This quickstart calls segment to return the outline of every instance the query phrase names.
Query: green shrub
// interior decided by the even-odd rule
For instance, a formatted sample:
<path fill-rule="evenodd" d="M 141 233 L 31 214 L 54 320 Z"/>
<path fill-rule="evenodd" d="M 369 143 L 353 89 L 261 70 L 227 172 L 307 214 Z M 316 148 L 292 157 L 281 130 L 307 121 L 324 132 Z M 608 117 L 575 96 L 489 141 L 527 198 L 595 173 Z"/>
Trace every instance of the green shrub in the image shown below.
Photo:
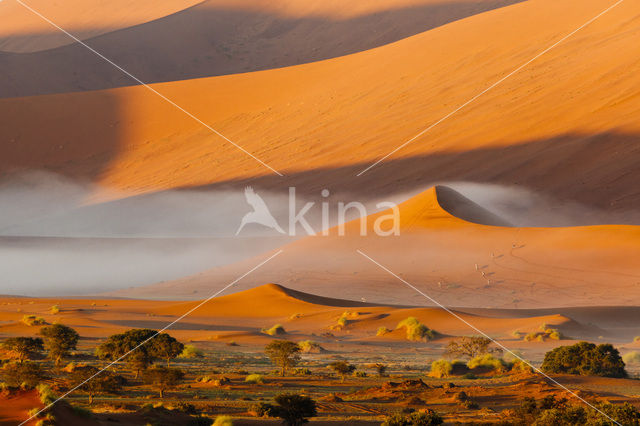
<path fill-rule="evenodd" d="M 376 336 L 383 336 L 391 332 L 391 330 L 386 327 L 382 326 L 377 329 Z"/>
<path fill-rule="evenodd" d="M 251 374 L 247 376 L 246 375 L 245 381 L 246 383 L 257 384 L 263 384 L 264 382 L 263 376 L 259 374 Z"/>
<path fill-rule="evenodd" d="M 583 375 L 590 375 L 610 377 L 626 377 L 625 364 L 618 351 L 611 344 L 605 344 L 597 345 L 586 342 L 582 342 L 569 346 L 560 346 L 545 354 L 544 360 L 541 369 L 548 373 L 563 373 Z"/>
<path fill-rule="evenodd" d="M 193 345 L 185 345 L 183 350 L 179 356 L 178 357 L 178 358 L 187 359 L 200 358 L 204 357 L 204 354 L 202 350 L 198 348 Z"/>
<path fill-rule="evenodd" d="M 300 347 L 302 353 L 321 353 L 325 351 L 319 344 L 310 340 L 306 340 L 304 341 L 298 342 L 298 346 Z"/>
<path fill-rule="evenodd" d="M 397 413 L 386 418 L 380 426 L 432 426 L 441 425 L 443 421 L 442 417 L 434 411 L 427 408 L 425 411 L 410 413 L 411 414 Z"/>
<path fill-rule="evenodd" d="M 625 364 L 640 364 L 640 352 L 634 351 L 633 351 L 625 354 L 624 354 L 622 358 Z"/>
<path fill-rule="evenodd" d="M 277 324 L 268 329 L 262 329 L 262 333 L 272 336 L 274 336 L 286 334 L 286 332 L 284 328 L 281 324 Z"/>
<path fill-rule="evenodd" d="M 38 326 L 45 325 L 48 323 L 42 317 L 38 317 L 34 315 L 24 315 L 21 321 L 23 323 L 29 326 Z"/>
<path fill-rule="evenodd" d="M 466 366 L 470 369 L 483 368 L 499 372 L 503 372 L 506 368 L 506 364 L 501 358 L 496 358 L 490 354 L 486 354 L 479 356 L 475 357 L 468 362 Z"/>
<path fill-rule="evenodd" d="M 452 363 L 444 359 L 440 359 L 432 362 L 430 371 L 429 375 L 436 378 L 442 378 L 449 377 L 453 371 L 453 367 Z"/>
<path fill-rule="evenodd" d="M 231 417 L 230 416 L 222 415 L 223 416 L 218 416 L 213 424 L 213 426 L 233 426 L 233 422 Z"/>
<path fill-rule="evenodd" d="M 435 336 L 435 332 L 423 324 L 419 322 L 418 318 L 412 317 L 408 317 L 398 323 L 396 329 L 405 328 L 406 334 L 406 338 L 411 341 L 427 341 L 432 340 Z"/>

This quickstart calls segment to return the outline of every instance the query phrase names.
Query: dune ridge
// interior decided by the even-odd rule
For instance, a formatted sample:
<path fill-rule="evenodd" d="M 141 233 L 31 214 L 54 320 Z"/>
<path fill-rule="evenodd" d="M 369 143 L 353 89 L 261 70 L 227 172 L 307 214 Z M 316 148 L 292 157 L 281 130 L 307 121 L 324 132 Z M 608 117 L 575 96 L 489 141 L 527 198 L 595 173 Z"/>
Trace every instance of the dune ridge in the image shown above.
<path fill-rule="evenodd" d="M 250 276 L 236 285 L 238 289 L 251 288 L 263 280 L 279 283 L 293 289 L 328 296 L 339 294 L 344 298 L 386 304 L 411 305 L 417 296 L 415 292 L 356 252 L 361 250 L 413 283 L 444 305 L 464 307 L 521 308 L 599 305 L 633 305 L 636 296 L 640 296 L 639 282 L 640 278 L 636 260 L 640 254 L 640 226 L 609 225 L 556 228 L 519 228 L 483 225 L 465 221 L 452 215 L 441 207 L 437 197 L 443 192 L 432 188 L 400 204 L 400 236 L 378 237 L 372 231 L 375 218 L 391 213 L 387 210 L 367 217 L 368 236 L 360 237 L 360 220 L 349 221 L 345 226 L 345 235 L 341 237 L 334 227 L 327 236 L 313 236 L 300 239 L 282 247 L 283 253 L 260 268 L 256 277 Z M 167 297 L 194 298 L 193 290 L 201 294 L 229 282 L 267 257 L 263 255 L 173 281 L 115 292 L 119 296 L 146 298 L 161 294 Z M 451 189 L 445 192 L 449 199 L 461 200 Z M 607 284 L 615 281 L 616 292 L 609 291 Z"/>

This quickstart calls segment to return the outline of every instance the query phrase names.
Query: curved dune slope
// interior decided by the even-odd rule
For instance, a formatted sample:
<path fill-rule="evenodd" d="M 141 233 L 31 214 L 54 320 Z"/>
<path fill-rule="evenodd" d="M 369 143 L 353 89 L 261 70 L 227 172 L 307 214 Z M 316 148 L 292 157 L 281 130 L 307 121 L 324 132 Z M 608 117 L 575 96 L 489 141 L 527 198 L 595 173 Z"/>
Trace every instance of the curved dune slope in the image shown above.
<path fill-rule="evenodd" d="M 637 263 L 640 253 L 640 226 L 596 226 L 561 228 L 514 228 L 479 225 L 456 218 L 441 207 L 438 197 L 443 191 L 432 188 L 400 204 L 400 235 L 381 237 L 373 232 L 373 222 L 387 211 L 370 216 L 367 221 L 367 237 L 359 237 L 360 221 L 348 222 L 343 237 L 333 230 L 329 236 L 307 237 L 285 246 L 282 253 L 236 285 L 238 289 L 249 288 L 268 280 L 301 291 L 312 291 L 320 295 L 387 304 L 434 304 L 355 251 L 360 250 L 443 304 L 450 306 L 489 307 L 547 307 L 605 305 L 633 305 L 640 295 L 640 270 Z M 256 258 L 233 265 L 214 269 L 180 280 L 119 292 L 118 295 L 137 297 L 193 298 L 212 293 L 259 263 L 263 258 Z M 459 197 L 448 190 L 445 197 L 449 205 Z M 480 209 L 474 214 L 486 212 Z"/>
<path fill-rule="evenodd" d="M 244 291 L 228 290 L 234 293 L 217 297 L 194 310 L 186 317 L 171 327 L 171 334 L 181 339 L 207 340 L 232 337 L 242 341 L 263 344 L 273 338 L 262 333 L 261 329 L 278 323 L 284 326 L 289 339 L 300 339 L 307 335 L 318 338 L 332 328 L 343 314 L 348 317 L 346 330 L 332 329 L 334 333 L 350 340 L 373 339 L 377 328 L 385 326 L 393 331 L 399 322 L 412 315 L 444 335 L 466 335 L 470 333 L 468 326 L 441 308 L 377 305 L 342 299 L 329 299 L 308 293 L 303 293 L 274 284 L 268 284 Z M 42 316 L 49 322 L 61 317 L 66 324 L 75 328 L 84 337 L 101 338 L 131 327 L 146 327 L 158 329 L 196 307 L 199 302 L 153 301 L 101 299 L 60 299 L 2 298 L 0 308 L 1 330 L 4 335 L 32 335 L 38 331 L 21 323 L 20 319 L 24 313 Z M 595 327 L 587 327 L 561 314 L 529 311 L 519 316 L 516 311 L 498 315 L 491 312 L 476 314 L 456 311 L 460 317 L 498 338 L 510 338 L 513 330 L 525 332 L 536 331 L 543 323 L 575 336 L 591 336 Z M 389 340 L 406 340 L 403 332 L 399 330 L 383 337 L 374 338 L 382 343 Z M 61 312 L 55 317 L 48 312 L 52 302 L 60 306 Z M 21 307 L 22 313 L 15 311 L 16 304 Z M 595 321 L 603 319 L 598 316 Z"/>
<path fill-rule="evenodd" d="M 456 180 L 521 185 L 564 200 L 571 200 L 602 209 L 624 211 L 637 206 L 639 173 L 637 143 L 640 127 L 636 118 L 640 109 L 640 81 L 636 78 L 640 65 L 640 10 L 637 2 L 625 2 L 372 170 L 357 178 L 355 174 L 412 136 L 603 10 L 610 2 L 591 0 L 576 3 L 532 0 L 464 19 L 388 45 L 340 58 L 275 70 L 155 85 L 156 88 L 287 176 L 279 177 L 140 86 L 95 92 L 0 100 L 0 168 L 3 172 L 20 168 L 42 168 L 98 182 L 108 187 L 139 193 L 183 186 L 212 185 L 280 189 L 295 185 L 301 192 L 317 194 L 323 188 L 362 195 L 414 190 L 432 182 Z"/>
<path fill-rule="evenodd" d="M 82 40 L 106 33 L 151 21 L 187 8 L 203 0 L 111 0 L 107 1 L 93 0 L 66 0 L 62 2 L 54 2 L 47 0 L 26 0 L 26 4 L 62 28 Z M 74 43 L 74 40 L 15 1 L 1 1 L 0 6 L 0 14 L 3 24 L 0 28 L 0 51 L 19 53 L 40 51 Z"/>
<path fill-rule="evenodd" d="M 147 83 L 238 73 L 293 65 L 320 60 L 357 52 L 392 42 L 462 18 L 510 4 L 520 0 L 396 0 L 381 2 L 361 0 L 347 2 L 280 0 L 267 2 L 256 0 L 207 0 L 189 8 L 193 1 L 182 0 L 176 4 L 137 5 L 129 0 L 120 0 L 121 8 L 116 5 L 103 13 L 94 6 L 83 5 L 78 20 L 68 23 L 70 32 L 79 24 L 81 39 L 92 33 L 86 27 L 99 16 L 106 15 L 102 25 L 121 26 L 128 21 L 133 26 L 86 40 L 89 45 Z M 0 80 L 0 96 L 19 96 L 109 88 L 137 84 L 78 44 L 71 44 L 50 50 L 30 53 L 0 55 L 0 68 L 4 78 Z M 62 42 L 58 33 L 56 40 L 42 40 L 43 34 L 17 40 L 9 39 L 2 43 L 3 30 L 0 34 L 0 51 L 21 43 L 40 47 Z M 74 10 L 72 3 L 61 11 L 35 3 L 34 8 L 41 6 L 42 13 L 63 27 L 72 19 L 67 10 Z M 12 10 L 9 15 L 20 15 L 10 30 L 27 31 L 19 26 L 24 20 L 27 25 L 33 20 L 28 11 Z M 147 15 L 162 18 L 135 26 L 144 19 L 144 10 L 150 10 Z M 92 31 L 97 34 L 107 32 L 101 28 Z M 172 9 L 177 12 L 164 17 Z"/>

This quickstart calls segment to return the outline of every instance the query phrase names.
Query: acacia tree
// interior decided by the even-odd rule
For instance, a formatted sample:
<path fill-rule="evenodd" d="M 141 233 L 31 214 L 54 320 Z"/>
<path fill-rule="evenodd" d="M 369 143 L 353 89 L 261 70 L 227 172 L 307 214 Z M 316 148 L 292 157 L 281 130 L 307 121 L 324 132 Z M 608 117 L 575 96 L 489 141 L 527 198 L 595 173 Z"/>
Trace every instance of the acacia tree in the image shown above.
<path fill-rule="evenodd" d="M 465 337 L 467 336 L 450 341 L 445 350 L 445 355 L 452 358 L 466 356 L 470 358 L 474 358 L 477 356 L 492 353 L 502 353 L 501 349 L 497 348 L 492 348 L 490 347 L 492 340 L 486 337 L 477 336 L 471 337 Z"/>
<path fill-rule="evenodd" d="M 127 364 L 135 373 L 135 378 L 138 378 L 141 370 L 148 368 L 152 363 L 155 357 L 155 352 L 152 346 L 152 340 L 157 333 L 153 330 L 147 329 L 132 329 L 122 333 L 112 335 L 96 349 L 96 355 L 101 359 L 115 361 L 124 356 L 124 359 Z"/>
<path fill-rule="evenodd" d="M 376 363 L 375 366 L 374 366 L 377 372 L 379 377 L 384 377 L 386 373 L 387 369 L 387 366 L 384 364 L 380 363 Z"/>
<path fill-rule="evenodd" d="M 281 394 L 275 397 L 275 401 L 276 405 L 271 407 L 270 411 L 273 416 L 281 418 L 284 424 L 290 426 L 299 426 L 308 422 L 307 418 L 317 416 L 317 409 L 315 401 L 306 396 L 294 394 Z"/>
<path fill-rule="evenodd" d="M 164 391 L 175 388 L 184 377 L 184 372 L 180 369 L 156 366 L 157 367 L 150 368 L 144 371 L 143 376 L 145 383 L 149 384 L 157 390 L 158 390 L 160 398 L 164 398 Z"/>
<path fill-rule="evenodd" d="M 295 366 L 300 359 L 300 349 L 299 345 L 293 342 L 285 340 L 274 340 L 265 347 L 265 353 L 270 359 L 272 363 L 281 368 L 281 376 L 285 376 L 286 369 Z"/>
<path fill-rule="evenodd" d="M 116 375 L 108 371 L 102 371 L 95 367 L 89 366 L 76 368 L 71 375 L 71 382 L 72 386 L 84 391 L 88 394 L 89 400 L 89 404 L 92 404 L 95 396 L 102 393 L 113 394 L 118 394 L 126 383 L 126 379 L 122 376 Z"/>
<path fill-rule="evenodd" d="M 44 350 L 43 341 L 41 338 L 25 337 L 12 337 L 7 339 L 2 343 L 2 347 L 6 350 L 14 352 L 18 355 L 19 362 L 23 362 L 25 360 L 30 358 L 33 354 Z"/>
<path fill-rule="evenodd" d="M 15 387 L 24 385 L 29 388 L 35 387 L 46 377 L 39 365 L 37 363 L 30 361 L 25 361 L 4 365 L 4 376 L 5 380 L 10 386 Z"/>
<path fill-rule="evenodd" d="M 53 324 L 53 325 L 45 327 L 40 330 L 40 334 L 44 339 L 44 346 L 48 352 L 50 358 L 54 360 L 56 366 L 58 366 L 63 357 L 67 356 L 71 350 L 75 350 L 79 339 L 79 334 L 73 329 L 62 324 Z"/>
<path fill-rule="evenodd" d="M 345 376 L 348 374 L 353 372 L 356 368 L 355 366 L 344 361 L 337 361 L 329 364 L 329 368 L 333 369 L 337 374 L 341 376 L 341 382 L 344 382 Z"/>
<path fill-rule="evenodd" d="M 156 357 L 165 360 L 167 363 L 167 367 L 170 367 L 170 361 L 180 355 L 184 349 L 184 345 L 173 337 L 166 333 L 162 333 L 155 336 L 151 342 L 150 352 Z"/>

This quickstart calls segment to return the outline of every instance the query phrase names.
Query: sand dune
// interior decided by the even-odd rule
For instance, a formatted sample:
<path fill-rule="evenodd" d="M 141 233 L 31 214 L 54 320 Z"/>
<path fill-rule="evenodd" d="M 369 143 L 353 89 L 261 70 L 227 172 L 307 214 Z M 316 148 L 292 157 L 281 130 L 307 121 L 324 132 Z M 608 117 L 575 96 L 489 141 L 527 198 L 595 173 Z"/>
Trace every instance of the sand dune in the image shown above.
<path fill-rule="evenodd" d="M 96 0 L 68 0 L 63 3 L 55 3 L 44 0 L 30 0 L 24 2 L 50 20 L 82 40 L 106 33 L 151 21 L 176 12 L 201 2 L 203 0 L 114 0 L 107 2 Z M 4 21 L 0 32 L 0 51 L 19 53 L 40 51 L 74 43 L 72 39 L 15 1 L 0 2 L 0 15 Z"/>
<path fill-rule="evenodd" d="M 562 200 L 575 201 L 600 209 L 622 211 L 632 209 L 638 201 L 634 183 L 639 180 L 636 156 L 638 96 L 637 60 L 636 2 L 621 5 L 429 133 L 356 180 L 356 173 L 453 109 L 604 9 L 609 3 L 603 0 L 591 0 L 575 4 L 533 0 L 472 16 L 378 48 L 330 60 L 267 71 L 160 84 L 156 88 L 286 175 L 280 178 L 140 86 L 88 93 L 0 100 L 0 135 L 9 142 L 0 146 L 0 168 L 5 171 L 21 168 L 43 168 L 133 193 L 196 185 L 235 186 L 251 184 L 259 188 L 283 189 L 291 185 L 315 195 L 324 187 L 341 192 L 387 194 L 424 187 L 429 183 L 451 180 L 497 183 L 527 187 Z"/>
<path fill-rule="evenodd" d="M 255 276 L 250 276 L 237 284 L 237 288 L 249 288 L 266 279 L 299 290 L 330 296 L 381 303 L 416 304 L 416 297 L 422 305 L 431 303 L 355 251 L 360 249 L 446 306 L 489 307 L 550 307 L 600 305 L 634 305 L 640 294 L 640 271 L 636 262 L 640 252 L 640 228 L 633 226 L 599 226 L 556 228 L 516 228 L 478 225 L 453 216 L 440 205 L 438 197 L 442 192 L 433 188 L 400 204 L 400 236 L 377 237 L 372 231 L 374 220 L 387 211 L 373 215 L 367 219 L 369 234 L 360 238 L 360 220 L 347 223 L 345 236 L 339 236 L 334 228 L 329 236 L 317 236 L 304 238 L 283 247 L 283 253 L 262 267 Z M 215 291 L 260 262 L 263 258 L 256 258 L 233 265 L 214 269 L 188 278 L 116 293 L 134 297 L 178 297 L 191 298 L 194 288 L 200 294 Z M 448 202 L 460 198 L 447 189 L 445 196 Z M 481 208 L 473 214 L 486 213 Z"/>
<path fill-rule="evenodd" d="M 412 316 L 446 336 L 475 334 L 469 327 L 440 308 L 379 305 L 342 299 L 333 299 L 297 291 L 274 284 L 266 284 L 252 289 L 219 296 L 196 309 L 189 316 L 172 327 L 172 333 L 185 339 L 238 338 L 251 342 L 265 341 L 271 338 L 259 331 L 280 322 L 289 335 L 298 337 L 323 334 L 332 330 L 339 335 L 345 334 L 351 339 L 374 339 L 378 328 L 383 326 L 393 330 L 402 319 Z M 155 301 L 101 299 L 62 299 L 2 298 L 0 308 L 0 331 L 5 335 L 30 335 L 36 333 L 38 328 L 24 325 L 19 321 L 25 313 L 39 315 L 49 322 L 56 320 L 76 328 L 84 338 L 100 338 L 127 328 L 140 327 L 159 329 L 196 306 L 197 302 Z M 530 332 L 539 330 L 541 325 L 546 324 L 576 336 L 592 336 L 595 328 L 581 324 L 561 314 L 540 313 L 533 310 L 518 314 L 515 310 L 504 316 L 489 310 L 485 314 L 457 312 L 460 317 L 498 338 L 512 339 L 512 331 Z M 377 340 L 406 340 L 401 330 Z M 346 312 L 348 317 L 347 327 L 335 329 L 338 319 Z M 52 304 L 58 305 L 62 312 L 52 316 L 48 311 Z M 599 321 L 598 316 L 593 316 L 593 322 Z M 606 331 L 596 329 L 600 334 Z M 16 312 L 18 306 L 22 312 Z"/>
<path fill-rule="evenodd" d="M 87 41 L 91 46 L 147 83 L 229 74 L 288 66 L 331 58 L 361 51 L 393 42 L 450 22 L 513 3 L 519 0 L 397 0 L 374 3 L 362 0 L 347 3 L 336 1 L 308 1 L 282 0 L 267 2 L 252 0 L 235 1 L 221 0 L 162 2 L 156 5 L 122 0 L 105 11 L 103 5 L 73 3 L 59 10 L 34 1 L 33 6 L 61 26 L 80 33 L 81 39 L 96 36 Z M 0 69 L 5 78 L 0 81 L 0 94 L 5 97 L 111 88 L 136 83 L 77 44 L 65 45 L 72 39 L 60 34 L 51 35 L 51 29 L 38 24 L 37 19 L 17 5 L 4 12 L 15 19 L 10 28 L 0 33 L 0 50 L 25 52 L 58 46 L 62 47 L 41 52 L 0 55 Z M 23 33 L 22 37 L 15 36 L 16 31 Z M 48 30 L 44 35 L 38 31 Z M 38 72 L 44 68 L 48 73 Z"/>

